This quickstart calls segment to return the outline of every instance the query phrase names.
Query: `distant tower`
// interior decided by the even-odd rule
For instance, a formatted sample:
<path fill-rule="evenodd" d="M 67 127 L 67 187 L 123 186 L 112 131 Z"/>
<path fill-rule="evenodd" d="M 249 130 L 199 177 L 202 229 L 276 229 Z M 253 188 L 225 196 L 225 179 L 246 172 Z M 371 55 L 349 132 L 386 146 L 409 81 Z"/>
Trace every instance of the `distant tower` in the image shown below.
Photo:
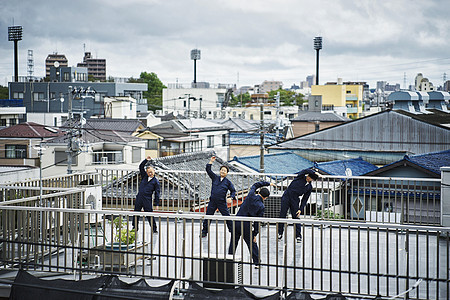
<path fill-rule="evenodd" d="M 316 51 L 316 85 L 319 85 L 319 52 L 322 48 L 322 37 L 315 37 L 314 40 L 314 48 Z"/>
<path fill-rule="evenodd" d="M 22 40 L 22 26 L 10 26 L 12 27 L 8 27 L 8 41 L 13 41 L 14 43 L 14 70 L 15 68 L 14 81 L 18 83 L 18 41 Z"/>
<path fill-rule="evenodd" d="M 407 89 L 406 84 L 406 72 L 404 72 L 403 85 L 404 90 L 406 90 Z"/>
<path fill-rule="evenodd" d="M 191 60 L 194 60 L 194 88 L 196 88 L 196 61 L 199 60 L 200 60 L 201 54 L 200 50 L 198 49 L 195 49 L 191 50 Z"/>
<path fill-rule="evenodd" d="M 27 62 L 28 70 L 27 68 L 28 74 L 28 79 L 29 81 L 33 80 L 34 76 L 34 65 L 33 50 L 28 50 L 28 57 Z"/>

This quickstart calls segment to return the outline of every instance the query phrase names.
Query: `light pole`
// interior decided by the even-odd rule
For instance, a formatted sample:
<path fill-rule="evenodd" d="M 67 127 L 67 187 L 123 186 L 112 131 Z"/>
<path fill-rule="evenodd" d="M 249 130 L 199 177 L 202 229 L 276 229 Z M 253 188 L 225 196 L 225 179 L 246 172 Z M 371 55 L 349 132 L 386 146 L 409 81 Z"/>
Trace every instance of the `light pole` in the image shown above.
<path fill-rule="evenodd" d="M 191 60 L 194 60 L 194 79 L 193 84 L 194 82 L 194 88 L 196 88 L 196 61 L 199 60 L 200 60 L 201 55 L 201 51 L 198 49 L 194 49 L 192 50 L 191 51 Z"/>
<path fill-rule="evenodd" d="M 314 48 L 316 51 L 316 85 L 319 85 L 319 52 L 322 48 L 322 37 L 315 37 L 314 40 Z"/>
<path fill-rule="evenodd" d="M 14 43 L 14 70 L 15 68 L 14 81 L 18 83 L 18 41 L 22 40 L 22 26 L 10 26 L 12 27 L 8 27 L 8 41 L 13 41 Z"/>

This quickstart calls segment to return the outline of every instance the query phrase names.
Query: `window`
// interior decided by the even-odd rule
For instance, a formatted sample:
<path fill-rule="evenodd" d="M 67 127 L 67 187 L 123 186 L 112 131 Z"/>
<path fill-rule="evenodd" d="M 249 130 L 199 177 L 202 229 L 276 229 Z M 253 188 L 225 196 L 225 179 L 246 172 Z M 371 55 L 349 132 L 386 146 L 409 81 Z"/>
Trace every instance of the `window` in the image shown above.
<path fill-rule="evenodd" d="M 12 118 L 10 119 L 9 120 L 10 126 L 18 124 L 17 123 L 17 119 L 13 118 Z"/>
<path fill-rule="evenodd" d="M 63 150 L 59 151 L 55 151 L 55 165 L 59 165 L 59 166 L 63 165 L 67 165 L 67 153 Z M 77 155 L 73 154 L 75 155 L 72 155 L 72 165 L 77 165 Z"/>
<path fill-rule="evenodd" d="M 63 80 L 67 82 L 70 81 L 70 73 L 68 72 L 64 72 L 64 78 L 63 76 L 64 79 Z"/>
<path fill-rule="evenodd" d="M 227 134 L 223 134 L 222 137 L 222 146 L 228 146 L 229 144 L 229 135 Z"/>
<path fill-rule="evenodd" d="M 27 156 L 27 146 L 25 145 L 6 145 L 6 158 L 26 158 Z"/>
<path fill-rule="evenodd" d="M 33 100 L 36 101 L 43 101 L 44 99 L 44 93 L 40 93 L 37 92 L 33 93 Z"/>
<path fill-rule="evenodd" d="M 116 164 L 123 163 L 123 156 L 122 151 L 110 151 L 106 152 L 102 150 L 98 151 L 94 151 L 92 155 L 93 155 L 93 160 L 92 160 L 94 164 Z"/>
<path fill-rule="evenodd" d="M 347 94 L 351 94 L 351 91 L 349 90 L 346 91 Z"/>
<path fill-rule="evenodd" d="M 21 99 L 25 98 L 23 96 L 23 92 L 14 92 L 13 94 L 13 98 L 16 99 Z"/>
<path fill-rule="evenodd" d="M 133 163 L 140 162 L 141 160 L 141 149 L 138 147 L 132 147 L 132 161 Z"/>
<path fill-rule="evenodd" d="M 156 147 L 158 146 L 157 144 L 157 140 L 155 139 L 151 139 L 147 140 L 147 147 L 146 149 L 151 150 L 155 150 L 159 149 Z"/>
<path fill-rule="evenodd" d="M 207 138 L 207 148 L 213 148 L 214 146 L 214 136 L 212 135 L 208 135 Z"/>
<path fill-rule="evenodd" d="M 6 126 L 6 119 L 0 119 L 0 126 Z"/>

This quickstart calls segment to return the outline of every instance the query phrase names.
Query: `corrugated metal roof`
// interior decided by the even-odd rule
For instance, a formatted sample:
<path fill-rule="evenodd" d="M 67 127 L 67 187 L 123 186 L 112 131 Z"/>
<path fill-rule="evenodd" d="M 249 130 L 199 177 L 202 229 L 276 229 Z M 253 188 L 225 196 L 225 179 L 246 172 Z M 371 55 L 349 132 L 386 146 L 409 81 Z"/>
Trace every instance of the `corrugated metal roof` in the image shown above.
<path fill-rule="evenodd" d="M 260 134 L 258 133 L 245 133 L 231 132 L 230 135 L 230 145 L 260 145 Z M 264 136 L 264 145 L 272 145 L 276 143 L 277 142 L 276 135 L 267 133 Z"/>
<path fill-rule="evenodd" d="M 294 174 L 304 169 L 309 168 L 313 166 L 313 162 L 310 161 L 300 156 L 290 152 L 282 152 L 284 153 L 268 154 L 264 155 L 264 165 L 265 173 L 284 174 Z M 258 172 L 260 168 L 260 155 L 254 155 L 256 156 L 234 157 L 232 161 L 240 163 Z"/>
<path fill-rule="evenodd" d="M 341 160 L 325 162 L 315 164 L 316 168 L 330 175 L 342 176 L 346 176 L 346 169 L 350 169 L 352 173 L 351 176 L 360 176 L 377 169 L 375 165 L 365 161 L 361 158 L 355 158 L 357 159 Z"/>
<path fill-rule="evenodd" d="M 292 120 L 292 122 L 310 122 L 314 121 L 327 122 L 347 122 L 351 120 L 351 119 L 341 116 L 333 112 L 327 113 L 315 112 L 311 112 L 307 111 L 309 112 L 304 112 L 300 113 L 297 117 Z"/>
<path fill-rule="evenodd" d="M 401 152 L 417 154 L 446 150 L 450 148 L 450 129 L 445 127 L 427 122 L 426 117 L 421 116 L 422 120 L 416 115 L 409 115 L 405 112 L 393 111 L 388 110 L 383 112 L 325 129 L 270 146 L 269 149 L 321 149 L 344 151 L 366 151 L 389 152 Z M 447 114 L 449 119 L 450 114 Z"/>

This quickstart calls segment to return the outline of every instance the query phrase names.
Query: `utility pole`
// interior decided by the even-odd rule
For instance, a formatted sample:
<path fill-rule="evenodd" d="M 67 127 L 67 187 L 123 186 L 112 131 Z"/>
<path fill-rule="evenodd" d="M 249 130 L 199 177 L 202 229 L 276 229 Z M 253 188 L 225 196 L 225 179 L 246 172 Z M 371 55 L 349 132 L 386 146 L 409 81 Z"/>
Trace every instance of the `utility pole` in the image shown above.
<path fill-rule="evenodd" d="M 277 92 L 276 97 L 276 139 L 278 142 L 279 135 L 280 119 L 279 120 L 280 102 L 280 92 Z"/>
<path fill-rule="evenodd" d="M 73 128 L 72 111 L 72 97 L 73 99 L 72 90 L 72 86 L 68 86 L 68 120 L 67 124 L 69 128 L 68 133 L 68 147 L 66 151 L 67 153 L 67 174 L 72 174 L 72 166 L 71 168 L 72 162 L 72 151 L 73 153 L 72 145 L 72 141 L 73 135 L 72 137 L 73 131 L 72 133 Z"/>
<path fill-rule="evenodd" d="M 260 105 L 260 173 L 264 173 L 264 130 L 264 105 L 262 102 Z"/>

